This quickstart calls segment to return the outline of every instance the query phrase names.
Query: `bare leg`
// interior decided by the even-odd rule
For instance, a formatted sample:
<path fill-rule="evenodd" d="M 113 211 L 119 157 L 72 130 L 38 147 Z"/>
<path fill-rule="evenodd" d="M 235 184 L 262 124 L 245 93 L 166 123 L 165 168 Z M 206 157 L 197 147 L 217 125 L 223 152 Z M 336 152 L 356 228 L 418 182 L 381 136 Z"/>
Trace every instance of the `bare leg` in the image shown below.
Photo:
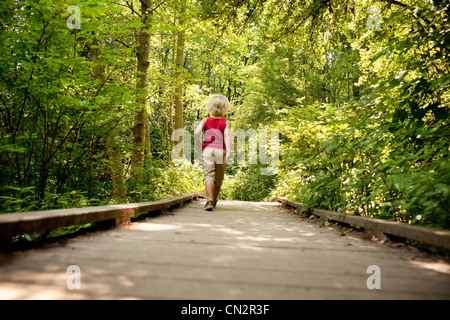
<path fill-rule="evenodd" d="M 214 201 L 215 188 L 214 184 L 214 180 L 205 180 L 205 187 L 206 191 L 207 201 L 212 200 L 210 201 Z"/>
<path fill-rule="evenodd" d="M 219 193 L 220 195 L 221 186 L 214 186 L 214 191 L 213 196 L 214 194 L 213 201 L 216 201 L 218 199 Z"/>

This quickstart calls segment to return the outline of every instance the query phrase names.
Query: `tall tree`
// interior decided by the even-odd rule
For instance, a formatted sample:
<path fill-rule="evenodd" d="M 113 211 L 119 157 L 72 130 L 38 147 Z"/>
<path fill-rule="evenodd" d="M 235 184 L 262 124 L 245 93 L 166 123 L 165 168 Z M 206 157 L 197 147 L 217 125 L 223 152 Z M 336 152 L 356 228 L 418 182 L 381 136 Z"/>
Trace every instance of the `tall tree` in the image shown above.
<path fill-rule="evenodd" d="M 110 163 L 111 175 L 114 197 L 121 200 L 126 199 L 126 190 L 122 160 L 120 147 L 117 141 L 117 138 L 114 132 L 114 123 L 108 121 L 105 126 L 106 131 L 110 133 L 106 137 L 106 150 Z M 100 92 L 102 88 L 108 80 L 105 75 L 105 65 L 99 57 L 101 53 L 100 45 L 96 37 L 94 39 L 89 48 L 89 53 L 91 61 L 94 63 L 93 72 L 94 77 L 99 83 L 100 89 L 97 91 Z M 112 105 L 107 104 L 104 108 L 105 112 L 108 112 Z"/>
<path fill-rule="evenodd" d="M 148 75 L 150 64 L 150 47 L 151 35 L 150 30 L 151 18 L 153 11 L 153 0 L 141 0 L 141 26 L 136 38 L 138 46 L 137 51 L 137 82 L 136 86 L 137 100 L 137 109 L 134 122 L 133 133 L 132 171 L 132 180 L 135 184 L 141 181 L 143 172 L 146 143 L 146 139 L 148 127 L 148 114 L 147 110 L 148 98 L 148 92 L 147 88 L 149 82 Z"/>
<path fill-rule="evenodd" d="M 176 49 L 175 74 L 174 72 L 175 80 L 174 102 L 175 106 L 175 130 L 184 128 L 183 119 L 184 119 L 183 114 L 183 95 L 184 87 L 183 74 L 183 70 L 185 59 L 186 26 L 186 18 L 187 0 L 181 0 L 179 11 L 178 26 Z"/>

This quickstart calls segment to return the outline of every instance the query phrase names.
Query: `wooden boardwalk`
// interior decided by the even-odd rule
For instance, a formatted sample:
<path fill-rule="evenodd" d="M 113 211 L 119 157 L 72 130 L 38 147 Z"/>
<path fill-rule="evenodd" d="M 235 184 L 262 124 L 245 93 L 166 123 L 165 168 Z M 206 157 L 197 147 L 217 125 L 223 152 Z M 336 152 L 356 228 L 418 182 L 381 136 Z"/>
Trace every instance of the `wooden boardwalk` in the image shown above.
<path fill-rule="evenodd" d="M 340 230 L 323 228 L 281 208 L 278 203 L 254 203 L 234 201 L 220 201 L 216 210 L 212 212 L 203 211 L 204 200 L 194 202 L 172 212 L 117 228 L 88 234 L 35 249 L 1 255 L 0 260 L 0 299 L 160 299 L 255 300 L 277 299 L 290 300 L 313 299 L 450 299 L 450 265 L 413 249 L 391 247 L 348 234 L 344 236 Z M 368 290 L 367 279 L 372 275 L 367 273 L 367 268 L 372 265 L 379 266 L 381 289 Z M 67 272 L 68 266 L 79 266 L 81 288 L 70 290 L 67 285 L 75 274 Z"/>

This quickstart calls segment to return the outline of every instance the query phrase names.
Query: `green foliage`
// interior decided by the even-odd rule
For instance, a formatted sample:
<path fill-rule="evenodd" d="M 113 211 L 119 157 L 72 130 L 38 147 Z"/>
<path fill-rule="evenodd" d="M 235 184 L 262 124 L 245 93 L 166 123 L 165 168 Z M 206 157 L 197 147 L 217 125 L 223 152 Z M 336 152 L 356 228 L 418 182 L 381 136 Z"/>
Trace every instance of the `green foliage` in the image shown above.
<path fill-rule="evenodd" d="M 194 1 L 187 1 L 186 60 L 182 71 L 185 127 L 192 133 L 194 122 L 205 116 L 204 106 L 211 93 L 223 93 L 233 102 L 232 112 L 228 115 L 236 129 L 270 127 L 280 131 L 281 164 L 277 176 L 260 175 L 261 165 L 229 166 L 221 198 L 260 201 L 274 195 L 286 196 L 311 206 L 422 225 L 450 228 L 449 213 L 450 164 L 449 160 L 449 37 L 448 6 L 445 2 L 412 0 L 400 1 L 290 1 L 281 6 L 277 1 Z M 152 36 L 149 63 L 148 105 L 137 104 L 137 39 L 143 25 L 139 11 L 141 1 L 94 0 L 66 1 L 8 0 L 0 2 L 0 185 L 0 212 L 13 212 L 129 202 L 138 199 L 149 201 L 195 191 L 204 192 L 202 172 L 197 164 L 173 165 L 170 155 L 172 147 L 174 78 L 177 34 L 180 28 L 175 17 L 181 13 L 174 1 L 162 1 L 153 8 L 149 29 Z M 144 107 L 148 113 L 146 156 L 140 183 L 131 182 L 134 117 Z M 66 25 L 68 3 L 81 7 L 82 25 L 81 30 L 69 30 Z M 382 15 L 379 27 L 368 29 L 368 5 L 379 5 Z M 124 196 L 117 197 L 117 182 L 112 183 L 116 172 L 122 172 Z"/>
<path fill-rule="evenodd" d="M 158 200 L 193 192 L 204 193 L 203 178 L 203 172 L 201 166 L 200 166 L 186 162 L 180 164 L 168 166 L 162 161 L 158 160 L 151 160 L 145 169 L 143 183 L 135 190 L 142 193 L 143 200 L 148 201 Z"/>
<path fill-rule="evenodd" d="M 368 31 L 366 36 L 354 40 L 353 46 L 361 51 L 361 68 L 365 74 L 359 81 L 369 81 L 371 85 L 359 100 L 351 101 L 337 108 L 330 105 L 291 109 L 287 121 L 277 124 L 285 139 L 283 163 L 275 193 L 301 201 L 312 207 L 318 207 L 416 224 L 450 229 L 449 198 L 450 164 L 449 160 L 448 83 L 448 48 L 445 44 L 449 30 L 442 8 L 428 6 L 424 3 L 415 3 L 419 8 L 408 7 L 391 11 L 390 15 L 385 17 L 382 31 Z M 377 44 L 366 49 L 368 39 Z M 386 34 L 385 30 L 393 30 L 397 31 Z M 416 21 L 412 26 L 410 20 Z"/>
<path fill-rule="evenodd" d="M 274 176 L 270 175 L 261 175 L 261 165 L 250 165 L 247 167 L 238 168 L 236 172 L 231 176 L 227 176 L 224 182 L 220 197 L 223 199 L 246 201 L 263 201 L 267 200 L 271 190 L 274 186 Z"/>

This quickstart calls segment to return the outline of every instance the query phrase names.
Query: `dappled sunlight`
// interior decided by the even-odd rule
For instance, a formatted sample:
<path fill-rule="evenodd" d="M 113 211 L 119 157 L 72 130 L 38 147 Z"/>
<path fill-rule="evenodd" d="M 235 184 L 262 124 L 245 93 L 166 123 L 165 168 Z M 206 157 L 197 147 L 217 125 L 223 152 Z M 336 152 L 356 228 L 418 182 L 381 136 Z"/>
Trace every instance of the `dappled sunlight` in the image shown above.
<path fill-rule="evenodd" d="M 450 266 L 448 263 L 442 262 L 420 261 L 421 260 L 411 260 L 410 262 L 413 266 L 428 270 L 450 275 Z"/>
<path fill-rule="evenodd" d="M 61 270 L 61 267 L 53 268 L 56 264 L 51 264 L 52 268 L 49 268 L 46 264 L 42 270 L 16 270 L 13 275 L 6 280 L 12 281 L 22 282 L 31 281 L 29 282 L 35 281 L 50 284 L 60 283 L 65 284 L 67 277 L 66 270 Z M 5 280 L 2 276 L 2 280 Z"/>
<path fill-rule="evenodd" d="M 135 286 L 135 282 L 130 279 L 127 275 L 118 275 L 117 277 L 117 281 L 119 285 L 126 287 L 131 288 Z"/>
<path fill-rule="evenodd" d="M 0 290 L 0 300 L 53 300 L 68 299 L 67 291 L 56 288 L 49 288 L 37 286 L 24 285 L 22 286 L 15 283 L 2 283 Z M 78 294 L 74 293 L 71 299 L 80 299 L 87 298 L 82 294 Z"/>
<path fill-rule="evenodd" d="M 246 236 L 244 237 L 239 237 L 236 239 L 243 240 L 260 241 L 269 241 L 274 240 L 273 238 L 258 236 Z"/>
<path fill-rule="evenodd" d="M 219 231 L 228 234 L 232 235 L 236 235 L 243 234 L 243 232 L 241 231 L 235 230 L 231 228 L 225 227 L 221 226 L 223 227 L 215 227 L 210 229 L 213 231 Z"/>
<path fill-rule="evenodd" d="M 165 231 L 170 230 L 179 229 L 182 227 L 181 226 L 166 224 L 145 223 L 144 223 L 141 223 L 137 224 L 133 224 L 128 227 L 129 230 L 144 231 Z"/>
<path fill-rule="evenodd" d="M 250 236 L 236 237 L 237 240 L 248 241 L 254 242 L 257 243 L 261 243 L 268 242 L 266 243 L 272 242 L 288 244 L 294 244 L 302 242 L 306 242 L 306 240 L 300 238 L 284 237 L 273 237 L 269 235 L 265 236 L 263 235 L 261 236 Z"/>
<path fill-rule="evenodd" d="M 316 236 L 316 233 L 310 232 L 302 232 L 302 236 L 310 237 L 315 236 Z"/>
<path fill-rule="evenodd" d="M 264 203 L 222 200 L 219 207 L 211 213 L 205 213 L 203 209 L 204 200 L 190 204 L 189 208 L 196 211 L 195 217 L 181 210 L 177 214 L 185 218 L 174 220 L 171 215 L 138 223 L 136 226 L 127 227 L 129 230 L 146 231 L 171 231 L 178 236 L 169 238 L 173 240 L 190 241 L 191 238 L 201 234 L 205 239 L 205 243 L 228 243 L 237 247 L 243 243 L 247 244 L 238 248 L 260 250 L 254 247 L 261 246 L 294 245 L 302 243 L 309 244 L 313 242 L 327 246 L 331 241 L 321 241 L 314 238 L 319 236 L 318 230 L 309 225 L 300 224 L 298 220 L 294 220 L 287 225 L 285 213 L 277 210 L 279 203 Z M 204 243 L 196 239 L 195 243 Z M 206 220 L 200 223 L 199 220 Z"/>
<path fill-rule="evenodd" d="M 420 282 L 422 275 L 450 274 L 450 266 L 444 263 L 416 260 L 401 259 L 376 244 L 353 237 L 340 237 L 338 232 L 299 220 L 296 216 L 280 211 L 274 206 L 269 210 L 260 210 L 260 204 L 222 201 L 220 208 L 212 213 L 206 213 L 198 202 L 186 206 L 176 212 L 146 219 L 123 227 L 79 237 L 63 244 L 47 250 L 34 250 L 25 254 L 17 254 L 15 258 L 3 264 L 0 270 L 0 299 L 91 299 L 100 297 L 106 299 L 261 299 L 285 298 L 289 299 L 310 298 L 312 293 L 322 298 L 321 291 L 328 292 L 330 298 L 343 293 L 343 297 L 373 296 L 365 286 L 367 266 L 377 261 L 384 262 L 382 269 L 389 282 L 400 283 L 395 292 L 408 296 L 410 292 L 403 288 L 405 276 L 396 278 L 385 262 L 396 263 L 395 270 L 405 270 L 410 273 L 419 269 L 424 270 L 418 277 Z M 81 267 L 81 290 L 70 290 L 65 286 L 69 275 L 65 270 L 71 263 Z M 418 286 L 425 289 L 429 280 L 425 278 Z"/>

